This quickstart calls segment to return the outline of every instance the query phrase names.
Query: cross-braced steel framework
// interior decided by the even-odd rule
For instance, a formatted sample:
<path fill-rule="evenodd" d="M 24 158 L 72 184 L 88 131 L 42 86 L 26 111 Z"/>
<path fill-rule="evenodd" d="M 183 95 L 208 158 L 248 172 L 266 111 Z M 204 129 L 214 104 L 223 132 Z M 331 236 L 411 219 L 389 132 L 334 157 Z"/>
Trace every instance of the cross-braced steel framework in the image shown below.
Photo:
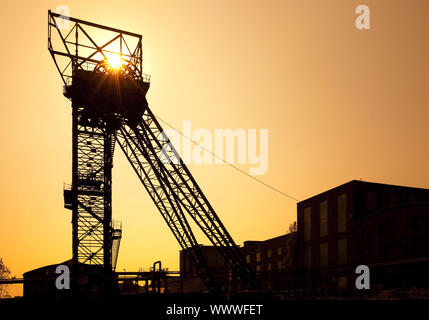
<path fill-rule="evenodd" d="M 164 132 L 161 126 L 148 106 L 145 96 L 149 86 L 149 77 L 142 73 L 142 39 L 141 35 L 99 25 L 49 12 L 49 49 L 65 85 L 64 95 L 72 100 L 73 118 L 73 180 L 68 207 L 73 208 L 73 258 L 75 262 L 94 263 L 112 269 L 112 242 L 119 229 L 112 227 L 111 190 L 111 171 L 114 146 L 116 141 L 134 169 L 137 175 L 180 245 L 201 277 L 202 281 L 209 290 L 216 291 L 220 289 L 207 264 L 188 221 L 189 216 L 218 250 L 247 287 L 251 289 L 260 289 L 260 284 L 254 273 L 244 259 L 242 254 L 197 183 Z M 120 57 L 121 64 L 119 68 L 113 68 L 108 58 L 113 53 Z M 101 46 L 91 37 L 88 28 L 92 28 L 95 35 L 104 41 Z M 61 30 L 59 20 L 65 18 L 69 23 L 68 30 Z M 100 37 L 100 31 L 111 33 L 108 37 Z M 54 32 L 58 35 L 56 47 L 53 38 Z M 62 66 L 59 58 L 66 58 Z"/>

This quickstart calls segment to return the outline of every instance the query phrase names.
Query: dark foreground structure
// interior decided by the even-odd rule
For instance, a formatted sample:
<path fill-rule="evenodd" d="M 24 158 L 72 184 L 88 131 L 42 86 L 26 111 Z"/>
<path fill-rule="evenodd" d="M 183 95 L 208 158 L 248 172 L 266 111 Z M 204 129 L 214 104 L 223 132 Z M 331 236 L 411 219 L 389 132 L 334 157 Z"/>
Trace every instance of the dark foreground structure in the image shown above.
<path fill-rule="evenodd" d="M 24 296 L 26 299 L 49 300 L 62 300 L 69 299 L 73 296 L 71 290 L 61 289 L 60 291 L 56 286 L 57 279 L 62 272 L 58 268 L 61 266 L 67 266 L 72 274 L 73 264 L 71 260 L 69 260 L 58 264 L 50 265 L 35 269 L 24 273 Z M 104 282 L 103 279 L 103 270 L 100 266 L 87 264 L 80 266 L 84 275 L 80 280 L 78 284 L 78 291 L 81 296 L 102 296 Z"/>
<path fill-rule="evenodd" d="M 263 241 L 246 241 L 239 249 L 246 261 L 261 281 L 265 291 L 246 292 L 250 295 L 260 295 L 264 292 L 274 299 L 309 298 L 341 298 L 354 297 L 387 298 L 386 292 L 397 290 L 399 297 L 429 298 L 429 194 L 429 190 L 423 189 L 366 182 L 354 180 L 300 202 L 297 207 L 298 231 Z M 154 267 L 152 272 L 118 272 L 115 277 L 119 282 L 116 293 L 139 294 L 176 294 L 205 293 L 207 289 L 183 249 L 180 253 L 180 274 Z M 200 250 L 223 293 L 227 295 L 244 294 L 246 290 L 216 247 L 199 245 Z M 67 292 L 60 292 L 54 287 L 56 265 L 52 265 L 24 273 L 24 297 L 45 297 L 50 298 L 67 297 Z M 84 296 L 101 296 L 103 291 L 102 268 L 89 265 L 82 265 L 85 276 L 80 282 L 79 289 Z M 360 265 L 367 265 L 370 271 L 370 290 L 358 290 L 355 285 L 356 269 Z M 71 261 L 62 263 L 73 268 Z"/>
<path fill-rule="evenodd" d="M 71 210 L 72 232 L 72 289 L 77 294 L 80 290 L 80 284 L 86 277 L 86 265 L 94 265 L 102 269 L 104 282 L 102 287 L 105 294 L 115 293 L 115 270 L 122 232 L 121 224 L 113 220 L 112 203 L 112 179 L 113 157 L 116 144 L 120 147 L 148 194 L 201 279 L 206 289 L 211 292 L 219 292 L 220 288 L 207 264 L 194 235 L 189 219 L 193 221 L 228 263 L 231 269 L 245 287 L 253 290 L 261 288 L 258 278 L 246 262 L 231 236 L 187 167 L 169 140 L 159 122 L 149 106 L 146 96 L 150 86 L 150 77 L 143 73 L 142 35 L 62 15 L 48 11 L 48 50 L 62 79 L 64 96 L 71 101 L 72 117 L 72 184 L 64 189 L 64 207 Z M 68 23 L 67 29 L 61 27 L 64 18 Z"/>
<path fill-rule="evenodd" d="M 429 190 L 423 189 L 366 182 L 354 180 L 298 203 L 297 210 L 298 232 L 263 241 L 246 241 L 241 250 L 250 266 L 255 270 L 267 291 L 276 291 L 287 297 L 299 296 L 311 298 L 326 297 L 342 297 L 368 295 L 377 295 L 384 291 L 394 289 L 419 291 L 429 289 L 429 200 Z M 212 247 L 202 247 L 225 290 L 231 292 L 240 291 L 240 286 L 229 271 L 227 266 L 213 251 Z M 185 255 L 181 254 L 181 270 L 184 287 L 182 292 L 197 291 L 202 289 L 186 260 Z M 357 290 L 355 284 L 357 276 L 356 267 L 360 265 L 367 265 L 370 271 L 370 290 Z"/>
<path fill-rule="evenodd" d="M 429 265 L 429 190 L 359 181 L 352 181 L 345 184 L 298 203 L 298 223 L 297 272 L 302 278 L 293 283 L 294 287 L 299 288 L 326 291 L 340 290 L 346 292 L 355 292 L 356 266 L 367 265 L 371 272 L 371 288 L 379 290 L 393 288 L 429 287 L 429 276 L 427 272 Z"/>

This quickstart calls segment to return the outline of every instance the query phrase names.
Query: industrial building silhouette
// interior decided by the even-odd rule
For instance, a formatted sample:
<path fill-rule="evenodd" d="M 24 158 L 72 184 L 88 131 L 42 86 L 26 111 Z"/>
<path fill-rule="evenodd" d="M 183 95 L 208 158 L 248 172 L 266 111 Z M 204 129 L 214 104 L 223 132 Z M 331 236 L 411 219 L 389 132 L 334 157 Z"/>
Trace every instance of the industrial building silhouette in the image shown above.
<path fill-rule="evenodd" d="M 240 248 L 247 261 L 257 274 L 266 290 L 283 291 L 292 295 L 300 293 L 310 296 L 349 295 L 358 292 L 355 287 L 356 267 L 360 265 L 368 265 L 371 273 L 371 287 L 373 292 L 394 288 L 406 289 L 414 287 L 429 288 L 429 277 L 426 271 L 429 265 L 429 190 L 353 180 L 298 203 L 297 208 L 298 229 L 296 233 L 291 233 L 263 241 L 245 241 L 244 246 Z M 227 265 L 212 247 L 202 246 L 209 265 L 213 268 L 226 291 L 238 291 L 242 288 L 229 271 Z M 181 254 L 182 291 L 187 292 L 202 290 L 202 286 L 197 280 L 197 276 L 183 254 Z"/>
<path fill-rule="evenodd" d="M 355 286 L 356 275 L 355 270 L 358 265 L 367 265 L 370 269 L 371 290 L 364 290 L 366 295 L 377 294 L 385 290 L 394 289 L 429 288 L 429 277 L 427 273 L 429 262 L 429 190 L 354 180 L 299 202 L 297 206 L 298 231 L 263 241 L 245 241 L 240 250 L 248 263 L 258 276 L 266 292 L 272 292 L 286 299 L 292 297 L 303 297 L 314 298 L 335 296 L 342 297 L 361 295 L 362 291 L 357 290 Z M 154 280 L 148 290 L 148 280 L 143 287 L 137 284 L 144 279 L 138 277 L 123 281 L 119 287 L 130 293 L 181 293 L 204 292 L 206 288 L 184 252 L 180 250 L 180 273 L 174 276 L 165 272 L 162 290 L 155 290 L 152 285 L 160 285 Z M 217 248 L 200 245 L 201 250 L 214 276 L 225 293 L 236 293 L 244 290 L 238 278 L 232 271 Z M 56 265 L 41 268 L 25 273 L 24 292 L 25 296 L 55 295 L 54 280 L 57 275 L 53 273 Z M 97 292 L 96 272 L 90 271 L 87 284 L 94 287 L 86 288 L 86 292 Z M 39 280 L 45 274 L 47 283 Z"/>

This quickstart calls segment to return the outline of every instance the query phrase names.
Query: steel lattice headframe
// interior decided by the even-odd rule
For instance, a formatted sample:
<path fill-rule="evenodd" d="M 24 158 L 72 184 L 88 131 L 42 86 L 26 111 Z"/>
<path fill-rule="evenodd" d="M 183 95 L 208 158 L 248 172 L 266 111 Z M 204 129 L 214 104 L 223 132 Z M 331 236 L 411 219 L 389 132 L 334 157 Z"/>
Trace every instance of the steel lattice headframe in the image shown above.
<path fill-rule="evenodd" d="M 49 24 L 48 47 L 65 86 L 64 95 L 72 101 L 73 117 L 73 179 L 71 189 L 65 191 L 66 207 L 73 210 L 73 260 L 76 265 L 83 262 L 102 265 L 108 275 L 114 267 L 111 248 L 118 248 L 114 244 L 120 237 L 120 230 L 112 224 L 111 199 L 111 172 L 114 147 L 117 142 L 175 237 L 208 289 L 212 291 L 220 290 L 218 282 L 209 269 L 188 221 L 189 216 L 219 251 L 245 285 L 252 290 L 261 288 L 260 283 L 199 186 L 169 140 L 147 103 L 145 96 L 149 86 L 149 77 L 142 73 L 142 39 L 140 35 L 49 12 Z M 65 19 L 71 23 L 66 31 L 59 28 L 61 19 Z M 119 60 L 119 67 L 113 67 L 112 54 Z M 95 37 L 102 40 L 101 44 L 94 41 Z"/>

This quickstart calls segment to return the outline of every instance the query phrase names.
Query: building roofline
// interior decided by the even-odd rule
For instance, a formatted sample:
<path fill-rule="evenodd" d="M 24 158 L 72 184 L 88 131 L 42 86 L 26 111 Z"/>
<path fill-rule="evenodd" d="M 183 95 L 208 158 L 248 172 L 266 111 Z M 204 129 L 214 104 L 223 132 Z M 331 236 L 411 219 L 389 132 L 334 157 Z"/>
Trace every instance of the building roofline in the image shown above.
<path fill-rule="evenodd" d="M 56 266 L 60 265 L 64 265 L 71 266 L 72 262 L 72 260 L 71 259 L 64 261 L 65 262 L 51 264 L 40 267 L 30 270 L 27 271 L 23 273 L 23 276 L 25 276 L 25 275 L 36 271 L 40 271 L 49 268 L 54 268 Z"/>
<path fill-rule="evenodd" d="M 404 188 L 423 191 L 428 191 L 429 193 L 429 189 L 417 187 L 413 187 L 400 185 L 389 184 L 383 183 L 374 182 L 359 180 L 351 180 L 347 182 L 317 194 L 303 200 L 297 203 L 298 204 L 305 202 L 313 198 L 323 195 L 336 189 L 338 189 L 350 184 L 361 184 L 374 185 L 389 187 Z"/>
<path fill-rule="evenodd" d="M 264 242 L 280 238 L 289 236 L 293 236 L 292 235 L 297 233 L 296 230 L 295 232 L 291 232 L 278 236 L 264 240 L 262 241 Z"/>
<path fill-rule="evenodd" d="M 297 233 L 296 231 L 288 233 L 278 236 L 264 240 L 247 240 L 243 242 L 243 247 L 245 243 L 262 243 L 273 240 L 280 238 L 285 237 L 291 236 Z"/>

